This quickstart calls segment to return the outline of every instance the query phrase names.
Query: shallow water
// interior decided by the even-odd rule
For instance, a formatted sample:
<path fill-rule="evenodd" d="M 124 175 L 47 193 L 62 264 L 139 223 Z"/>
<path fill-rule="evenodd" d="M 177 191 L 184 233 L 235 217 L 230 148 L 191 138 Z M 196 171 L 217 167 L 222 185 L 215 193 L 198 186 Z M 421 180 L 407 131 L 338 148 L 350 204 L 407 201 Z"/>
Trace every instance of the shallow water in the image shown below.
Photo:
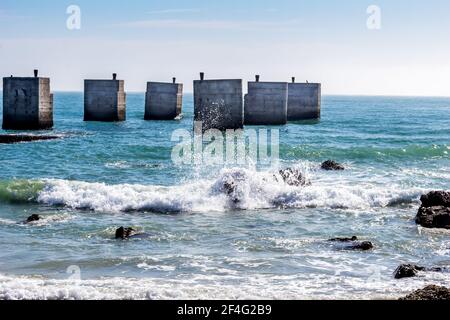
<path fill-rule="evenodd" d="M 450 98 L 324 97 L 321 122 L 299 122 L 276 128 L 280 130 L 280 166 L 300 168 L 311 184 L 303 187 L 293 187 L 272 180 L 277 168 L 244 166 L 228 167 L 175 166 L 171 159 L 173 130 L 181 128 L 192 130 L 192 95 L 185 95 L 183 118 L 179 121 L 143 121 L 144 94 L 129 94 L 127 98 L 127 121 L 122 123 L 86 123 L 82 121 L 82 93 L 55 93 L 55 129 L 50 133 L 60 135 L 63 139 L 0 146 L 0 298 L 105 298 L 165 299 L 232 298 L 351 299 L 396 298 L 426 284 L 450 285 L 450 273 L 427 273 L 412 279 L 394 280 L 392 273 L 399 264 L 409 262 L 429 266 L 450 266 L 450 231 L 421 229 L 414 222 L 420 195 L 431 190 L 450 189 Z M 327 238 L 354 235 L 374 243 L 374 250 L 363 252 L 344 250 L 327 242 Z M 113 240 L 115 228 L 122 225 L 135 227 L 149 236 L 124 242 Z M 233 203 L 220 189 L 221 182 L 231 176 L 239 177 L 239 204 Z M 326 172 L 319 170 L 320 162 L 333 158 L 348 167 L 344 172 Z M 19 223 L 34 213 L 42 215 L 44 220 L 28 225 Z"/>

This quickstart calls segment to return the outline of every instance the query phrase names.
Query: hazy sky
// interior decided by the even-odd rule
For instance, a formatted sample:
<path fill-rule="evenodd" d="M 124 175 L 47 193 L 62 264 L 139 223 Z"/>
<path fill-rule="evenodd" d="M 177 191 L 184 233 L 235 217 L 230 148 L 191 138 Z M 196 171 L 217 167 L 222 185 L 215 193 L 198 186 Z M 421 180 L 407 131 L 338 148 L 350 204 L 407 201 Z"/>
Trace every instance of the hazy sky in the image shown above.
<path fill-rule="evenodd" d="M 51 76 L 53 91 L 82 91 L 84 78 L 109 78 L 114 71 L 125 81 L 127 91 L 145 91 L 146 81 L 170 81 L 174 75 L 185 84 L 185 91 L 192 91 L 192 80 L 198 78 L 199 71 L 204 71 L 207 78 L 234 78 L 253 79 L 255 74 L 261 74 L 261 80 L 288 81 L 292 75 L 300 81 L 321 82 L 324 94 L 428 95 L 450 96 L 450 0 L 381 0 L 377 1 L 353 0 L 338 1 L 334 0 L 229 0 L 225 1 L 203 0 L 132 0 L 128 1 L 100 0 L 51 1 L 47 0 L 0 0 L 0 76 L 31 75 L 34 68 L 39 68 L 41 76 Z M 78 5 L 81 10 L 81 30 L 69 30 L 65 24 L 70 15 L 66 13 L 68 5 Z M 381 30 L 370 30 L 367 26 L 368 14 L 367 9 L 371 4 L 381 8 Z"/>

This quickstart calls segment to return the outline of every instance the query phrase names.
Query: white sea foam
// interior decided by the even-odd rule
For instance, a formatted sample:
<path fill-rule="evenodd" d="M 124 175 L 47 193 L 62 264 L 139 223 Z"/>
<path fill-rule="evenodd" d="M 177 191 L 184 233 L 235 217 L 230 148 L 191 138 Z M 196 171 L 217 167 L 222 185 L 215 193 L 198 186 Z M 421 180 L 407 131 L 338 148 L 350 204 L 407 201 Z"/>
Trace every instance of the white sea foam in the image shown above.
<path fill-rule="evenodd" d="M 313 184 L 299 187 L 286 185 L 280 177 L 274 178 L 275 173 L 268 171 L 260 172 L 248 169 L 222 169 L 214 178 L 206 179 L 195 179 L 187 183 L 168 187 L 125 184 L 113 185 L 63 180 L 45 180 L 45 186 L 38 196 L 38 202 L 50 205 L 61 205 L 77 209 L 84 209 L 102 212 L 151 211 L 164 212 L 220 212 L 236 208 L 249 210 L 280 207 L 289 208 L 307 208 L 311 207 L 361 210 L 406 204 L 410 204 L 417 201 L 420 195 L 428 191 L 422 188 L 414 187 L 404 187 L 399 185 L 364 182 L 360 183 L 336 176 L 323 176 L 310 177 Z M 227 193 L 223 183 L 233 181 L 235 186 L 232 198 Z"/>
<path fill-rule="evenodd" d="M 442 273 L 430 273 L 421 277 L 406 279 L 401 281 L 393 279 L 391 274 L 386 274 L 379 278 L 376 273 L 372 274 L 373 270 L 369 268 L 363 278 L 339 274 L 332 275 L 312 273 L 307 275 L 255 275 L 251 277 L 241 278 L 235 275 L 223 276 L 209 274 L 192 276 L 188 279 L 128 278 L 107 278 L 92 280 L 53 280 L 40 277 L 16 277 L 0 275 L 0 299 L 107 299 L 163 299 L 311 299 L 394 299 L 405 295 L 416 289 L 432 284 L 450 286 L 448 274 Z M 239 280 L 239 286 L 234 285 Z"/>

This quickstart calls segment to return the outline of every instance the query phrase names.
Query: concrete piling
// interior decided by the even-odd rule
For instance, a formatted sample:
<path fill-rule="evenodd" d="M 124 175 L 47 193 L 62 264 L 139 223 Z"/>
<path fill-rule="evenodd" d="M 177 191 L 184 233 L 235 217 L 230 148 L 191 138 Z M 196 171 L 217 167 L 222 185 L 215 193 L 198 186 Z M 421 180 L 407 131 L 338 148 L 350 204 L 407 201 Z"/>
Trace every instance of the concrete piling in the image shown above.
<path fill-rule="evenodd" d="M 316 119 L 320 118 L 321 106 L 321 83 L 295 83 L 294 80 L 292 84 L 291 82 L 288 87 L 288 110 L 287 115 L 288 121 L 295 121 L 312 119 Z"/>
<path fill-rule="evenodd" d="M 126 94 L 124 91 L 124 80 L 117 80 L 117 74 L 113 73 L 113 80 L 85 80 L 84 85 L 84 121 L 102 121 L 106 122 L 123 121 L 126 119 Z"/>
<path fill-rule="evenodd" d="M 172 78 L 172 83 L 152 82 L 148 82 L 147 86 L 145 108 L 145 113 L 144 120 L 173 120 L 181 114 L 182 108 L 183 84 L 176 83 L 176 78 Z"/>
<path fill-rule="evenodd" d="M 242 94 L 242 79 L 236 79 L 210 80 L 204 80 L 204 73 L 202 72 L 199 80 L 194 80 L 194 121 L 201 121 L 203 130 L 214 129 L 218 129 L 223 131 L 229 129 L 238 129 L 243 128 L 244 120 L 244 112 Z"/>
<path fill-rule="evenodd" d="M 53 95 L 50 91 L 50 78 L 38 78 L 38 70 L 34 70 L 34 77 L 9 77 L 3 78 L 3 121 L 2 128 L 8 130 L 31 130 L 48 129 L 53 127 Z"/>
<path fill-rule="evenodd" d="M 256 82 L 248 82 L 248 93 L 245 97 L 244 110 L 245 125 L 282 125 L 287 123 L 287 111 L 288 89 L 288 82 L 259 82 L 260 77 L 256 76 Z"/>

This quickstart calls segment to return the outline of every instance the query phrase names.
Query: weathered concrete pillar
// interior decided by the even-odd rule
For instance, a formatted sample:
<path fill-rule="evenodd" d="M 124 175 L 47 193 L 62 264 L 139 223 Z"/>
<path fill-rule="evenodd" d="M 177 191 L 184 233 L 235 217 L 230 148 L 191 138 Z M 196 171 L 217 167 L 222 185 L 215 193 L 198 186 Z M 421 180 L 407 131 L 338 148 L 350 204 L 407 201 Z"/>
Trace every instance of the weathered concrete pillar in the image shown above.
<path fill-rule="evenodd" d="M 260 82 L 258 75 L 255 82 L 248 82 L 248 93 L 245 97 L 244 117 L 246 125 L 282 125 L 287 123 L 287 111 L 288 89 L 288 82 Z"/>
<path fill-rule="evenodd" d="M 84 121 L 103 121 L 107 122 L 120 121 L 124 121 L 126 118 L 126 94 L 124 91 L 124 81 L 116 79 L 117 75 L 113 74 L 113 80 L 85 80 L 84 85 Z"/>
<path fill-rule="evenodd" d="M 204 80 L 204 74 L 201 74 L 201 80 L 194 80 L 194 121 L 202 121 L 203 130 L 207 130 L 212 128 L 221 130 L 232 129 L 238 129 L 243 128 L 244 119 L 244 115 L 242 93 L 242 79 L 222 80 Z"/>
<path fill-rule="evenodd" d="M 295 82 L 289 84 L 288 89 L 288 121 L 294 121 L 312 119 L 316 119 L 320 118 L 321 102 L 321 83 L 293 83 Z"/>
<path fill-rule="evenodd" d="M 3 129 L 10 130 L 29 130 L 48 129 L 53 127 L 53 95 L 50 91 L 50 78 L 38 78 L 38 71 L 34 70 L 34 77 L 7 77 L 3 78 Z"/>
<path fill-rule="evenodd" d="M 145 113 L 144 120 L 173 120 L 181 114 L 182 106 L 183 84 L 176 83 L 176 78 L 173 78 L 173 83 L 149 82 L 147 83 L 147 87 L 145 107 Z"/>

